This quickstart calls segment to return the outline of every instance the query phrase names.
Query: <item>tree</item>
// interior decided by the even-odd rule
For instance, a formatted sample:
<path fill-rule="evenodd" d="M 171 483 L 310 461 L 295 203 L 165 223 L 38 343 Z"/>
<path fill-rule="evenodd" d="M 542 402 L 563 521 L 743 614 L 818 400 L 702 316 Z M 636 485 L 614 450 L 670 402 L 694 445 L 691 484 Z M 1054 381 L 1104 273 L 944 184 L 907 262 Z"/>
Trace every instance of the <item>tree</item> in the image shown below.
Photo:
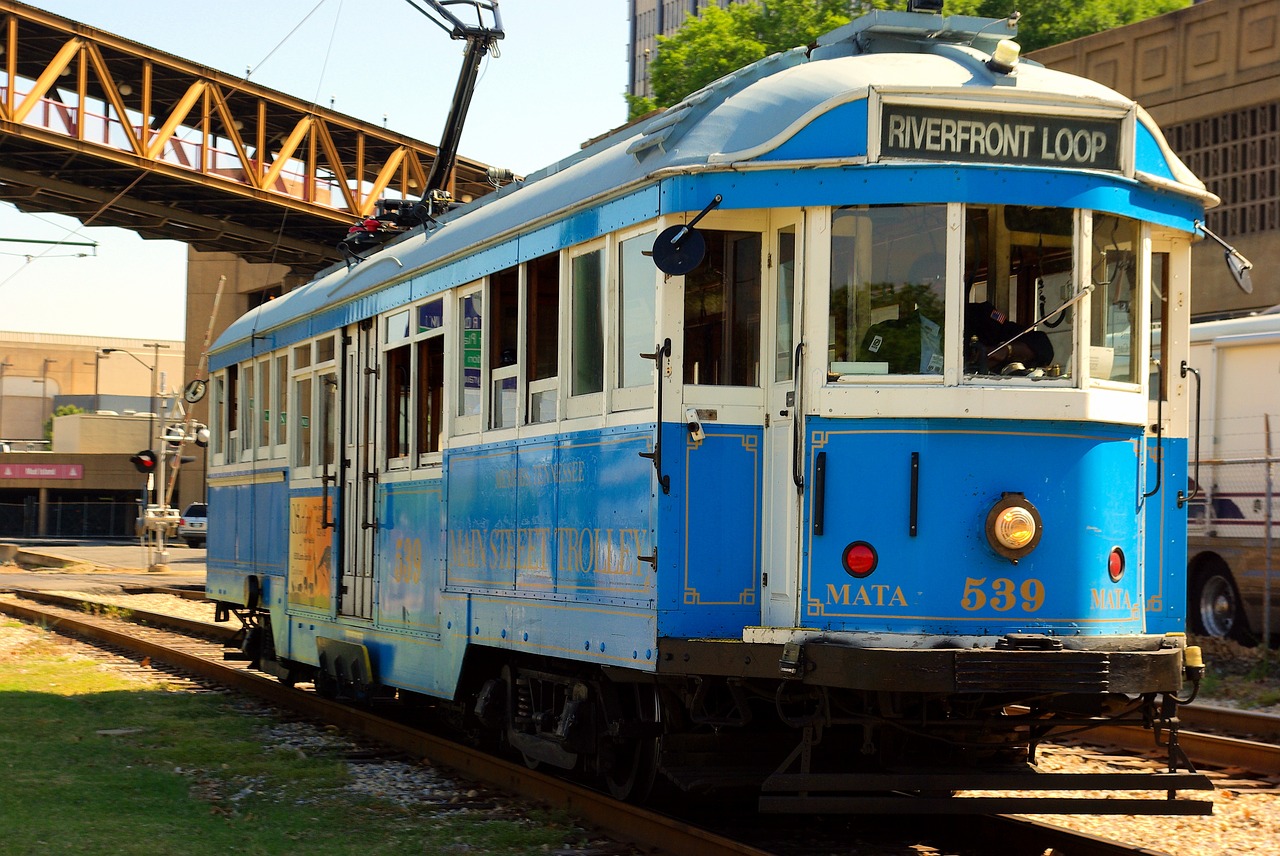
<path fill-rule="evenodd" d="M 57 408 L 48 419 L 46 419 L 43 425 L 43 438 L 47 441 L 52 441 L 54 420 L 58 417 L 82 413 L 86 413 L 86 410 L 75 405 L 64 405 Z"/>
<path fill-rule="evenodd" d="M 715 80 L 773 53 L 814 42 L 818 36 L 848 22 L 848 10 L 905 9 L 905 0 L 769 0 L 752 0 L 727 7 L 709 6 L 697 17 L 690 15 L 680 30 L 670 37 L 658 36 L 659 50 L 649 66 L 653 98 L 626 95 L 631 120 L 657 108 L 670 106 Z M 1190 5 L 1191 0 L 1041 0 L 1022 9 L 1017 40 L 1025 52 L 1149 18 Z M 1001 18 L 1020 8 L 1017 0 L 946 0 L 946 14 Z"/>
<path fill-rule="evenodd" d="M 756 0 L 723 8 L 709 6 L 697 17 L 690 15 L 677 33 L 669 37 L 658 36 L 659 49 L 650 67 L 650 79 L 654 95 L 652 99 L 628 96 L 629 118 L 635 118 L 653 108 L 670 106 L 717 79 L 773 53 L 811 43 L 821 34 L 849 22 L 847 0 L 770 0 L 764 7 Z"/>
<path fill-rule="evenodd" d="M 1019 22 L 1017 40 L 1024 53 L 1143 20 L 1191 5 L 1192 0 L 1044 0 L 1021 7 L 1013 0 L 947 0 L 947 13 L 997 18 L 1009 15 L 1014 9 L 1021 8 L 1023 15 Z"/>

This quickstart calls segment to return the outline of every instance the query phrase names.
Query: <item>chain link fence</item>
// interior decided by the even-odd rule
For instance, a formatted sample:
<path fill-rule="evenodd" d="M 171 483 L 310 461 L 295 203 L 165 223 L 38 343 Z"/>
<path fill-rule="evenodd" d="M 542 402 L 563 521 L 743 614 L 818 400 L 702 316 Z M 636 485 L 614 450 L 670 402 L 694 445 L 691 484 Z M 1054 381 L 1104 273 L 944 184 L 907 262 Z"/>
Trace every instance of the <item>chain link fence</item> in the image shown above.
<path fill-rule="evenodd" d="M 135 521 L 140 513 L 137 501 L 65 500 L 48 502 L 46 512 L 45 531 L 41 531 L 38 502 L 33 495 L 20 502 L 0 502 L 0 537 L 34 538 L 39 537 L 80 538 L 131 537 L 135 535 Z"/>
<path fill-rule="evenodd" d="M 1200 490 L 1188 504 L 1188 535 L 1219 539 L 1239 557 L 1241 566 L 1232 568 L 1232 575 L 1246 600 L 1260 596 L 1263 619 L 1262 626 L 1253 628 L 1267 640 L 1280 629 L 1273 615 L 1273 604 L 1280 601 L 1280 593 L 1272 583 L 1272 573 L 1276 565 L 1276 549 L 1280 544 L 1280 520 L 1277 515 L 1280 498 L 1276 497 L 1278 457 L 1261 457 L 1201 461 L 1195 473 Z M 1194 495 L 1197 484 L 1194 479 L 1190 490 Z"/>

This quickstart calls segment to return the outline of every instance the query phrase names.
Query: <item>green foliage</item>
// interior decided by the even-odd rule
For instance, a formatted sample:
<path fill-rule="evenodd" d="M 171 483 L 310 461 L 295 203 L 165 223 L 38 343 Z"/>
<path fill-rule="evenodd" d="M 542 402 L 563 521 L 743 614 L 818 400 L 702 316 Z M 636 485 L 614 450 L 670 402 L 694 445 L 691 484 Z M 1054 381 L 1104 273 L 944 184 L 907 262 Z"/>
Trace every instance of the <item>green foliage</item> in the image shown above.
<path fill-rule="evenodd" d="M 87 412 L 86 410 L 74 405 L 64 405 L 57 408 L 49 418 L 45 420 L 43 427 L 43 436 L 46 441 L 52 441 L 53 433 L 53 422 L 55 418 L 63 416 Z"/>
<path fill-rule="evenodd" d="M 628 122 L 633 121 L 659 108 L 654 98 L 643 96 L 636 96 L 624 92 L 623 94 L 628 106 Z"/>
<path fill-rule="evenodd" d="M 907 0 L 862 0 L 854 5 L 844 0 L 771 0 L 766 4 L 753 0 L 724 9 L 709 5 L 698 18 L 690 15 L 680 30 L 670 37 L 658 36 L 659 50 L 649 66 L 653 99 L 628 96 L 629 118 L 634 119 L 658 107 L 667 107 L 721 77 L 773 53 L 812 43 L 818 36 L 849 22 L 848 8 L 905 10 Z M 945 14 L 1002 18 L 1019 9 L 1022 13 L 1017 40 L 1025 53 L 1065 41 L 1136 22 L 1191 5 L 1191 0 L 1042 0 L 1022 7 L 1016 0 L 946 0 Z"/>
<path fill-rule="evenodd" d="M 1019 23 L 1017 40 L 1025 53 L 1063 42 L 1133 23 L 1191 5 L 1191 0 L 1041 0 L 1034 4 L 1020 5 L 1012 0 L 946 0 L 946 13 L 995 18 L 1007 16 L 1017 8 L 1024 14 Z"/>
<path fill-rule="evenodd" d="M 690 15 L 677 33 L 669 37 L 659 37 L 659 50 L 650 67 L 650 78 L 656 104 L 665 107 L 676 103 L 686 96 L 725 75 L 776 52 L 811 43 L 818 35 L 849 22 L 846 0 L 771 0 L 765 7 L 753 0 L 724 9 L 709 5 L 698 18 Z"/>

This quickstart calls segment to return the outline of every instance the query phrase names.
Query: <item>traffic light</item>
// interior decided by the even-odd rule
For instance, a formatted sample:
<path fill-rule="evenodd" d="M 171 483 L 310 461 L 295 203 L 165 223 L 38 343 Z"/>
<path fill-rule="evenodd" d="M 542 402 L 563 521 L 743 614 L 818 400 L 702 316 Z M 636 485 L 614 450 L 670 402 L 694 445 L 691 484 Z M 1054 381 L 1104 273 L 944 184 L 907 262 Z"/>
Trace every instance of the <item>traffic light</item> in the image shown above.
<path fill-rule="evenodd" d="M 134 465 L 138 472 L 148 474 L 155 472 L 158 464 L 158 457 L 156 452 L 152 450 L 142 450 L 130 458 L 130 462 Z"/>

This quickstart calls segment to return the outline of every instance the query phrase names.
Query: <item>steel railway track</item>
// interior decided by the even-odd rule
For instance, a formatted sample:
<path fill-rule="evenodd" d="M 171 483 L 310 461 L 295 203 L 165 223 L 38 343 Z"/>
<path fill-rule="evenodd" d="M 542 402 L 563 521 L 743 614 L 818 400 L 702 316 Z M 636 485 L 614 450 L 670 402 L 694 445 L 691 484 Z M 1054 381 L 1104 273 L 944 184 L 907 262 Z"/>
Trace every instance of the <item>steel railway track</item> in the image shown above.
<path fill-rule="evenodd" d="M 93 600 L 39 592 L 17 592 L 21 599 L 45 603 L 46 607 L 0 598 L 0 611 L 60 632 L 121 648 L 259 698 L 296 714 L 332 724 L 416 757 L 428 757 L 462 775 L 566 811 L 620 839 L 671 854 L 730 854 L 760 856 L 785 852 L 779 848 L 767 850 L 706 831 L 690 823 L 617 802 L 604 795 L 451 742 L 397 722 L 289 687 L 239 664 L 222 661 L 222 647 L 235 633 L 227 626 L 105 604 L 96 604 L 109 615 L 89 615 Z M 1040 854 L 1050 847 L 1079 856 L 1158 856 L 1162 851 L 1118 843 L 1036 821 L 1002 817 L 970 817 L 964 825 L 924 818 L 910 822 L 916 831 L 951 846 L 963 846 L 974 852 L 998 840 L 1001 854 Z M 1240 741 L 1183 731 L 1181 742 L 1193 759 L 1210 766 L 1221 763 L 1198 755 L 1202 750 L 1227 760 L 1227 765 L 1267 774 L 1280 771 L 1280 748 L 1258 741 Z M 1225 715 L 1215 709 L 1184 708 L 1184 723 L 1211 722 L 1216 729 L 1271 737 L 1280 734 L 1280 717 L 1256 717 L 1240 711 Z M 1113 729 L 1120 734 L 1106 736 L 1109 742 L 1133 741 L 1140 752 L 1152 750 L 1150 733 L 1133 729 Z M 142 632 L 124 619 L 149 629 Z"/>

